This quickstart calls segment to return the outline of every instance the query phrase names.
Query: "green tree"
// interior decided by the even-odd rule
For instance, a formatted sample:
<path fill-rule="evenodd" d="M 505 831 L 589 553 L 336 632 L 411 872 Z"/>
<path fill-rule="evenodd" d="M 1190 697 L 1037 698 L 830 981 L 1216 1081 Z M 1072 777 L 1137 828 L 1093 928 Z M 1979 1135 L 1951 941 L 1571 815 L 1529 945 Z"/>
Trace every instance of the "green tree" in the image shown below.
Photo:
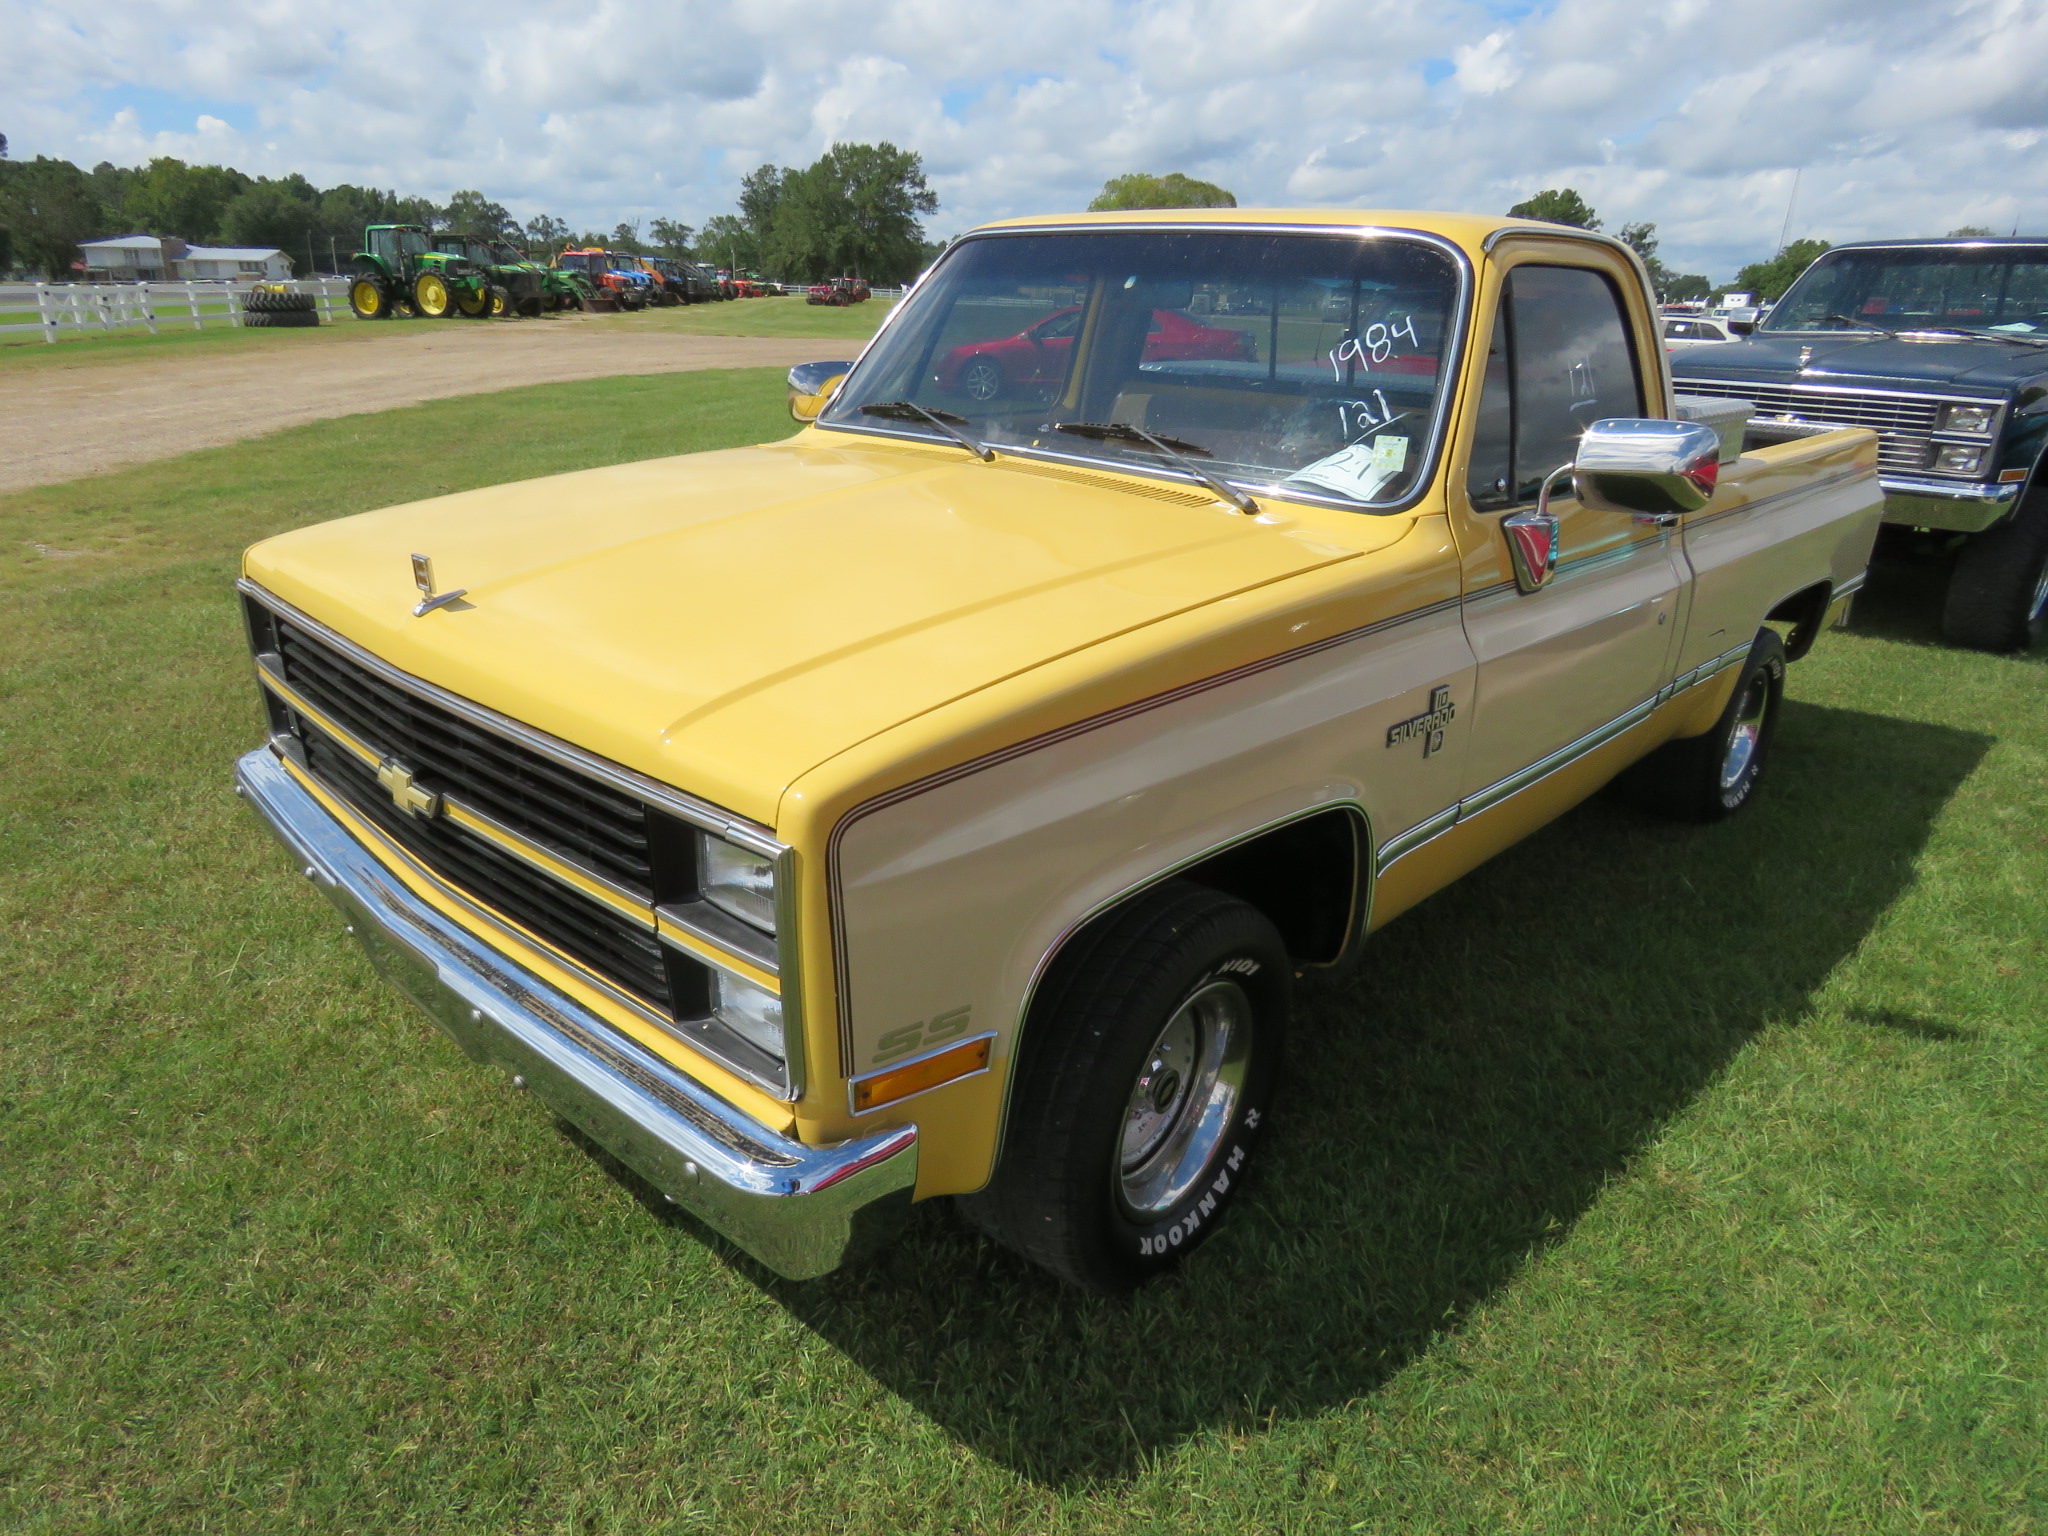
<path fill-rule="evenodd" d="M 68 161 L 39 156 L 31 162 L 0 161 L 0 224 L 9 230 L 14 259 L 53 280 L 69 277 L 73 263 L 79 259 L 79 242 L 105 234 L 103 210 L 90 176 Z"/>
<path fill-rule="evenodd" d="M 134 177 L 123 203 L 122 216 L 135 232 L 180 237 L 191 243 L 215 243 L 221 236 L 221 217 L 231 200 L 254 184 L 252 179 L 239 171 L 219 166 L 192 166 L 174 158 L 160 156 Z"/>
<path fill-rule="evenodd" d="M 765 163 L 743 178 L 738 203 L 739 217 L 753 236 L 757 249 L 764 249 L 772 242 L 776 216 L 787 182 L 796 172 Z"/>
<path fill-rule="evenodd" d="M 1601 222 L 1595 212 L 1573 188 L 1547 189 L 1511 207 L 1507 215 L 1593 230 L 1600 230 Z"/>
<path fill-rule="evenodd" d="M 1736 290 L 1751 292 L 1761 300 L 1775 302 L 1814 260 L 1831 248 L 1829 242 L 1817 239 L 1800 239 L 1787 244 L 1769 261 L 1748 264 L 1739 271 L 1732 286 Z"/>
<path fill-rule="evenodd" d="M 519 226 L 504 206 L 487 198 L 477 190 L 463 190 L 453 193 L 441 216 L 452 231 L 485 239 L 501 238 L 518 232 Z"/>
<path fill-rule="evenodd" d="M 836 145 L 805 170 L 782 172 L 763 259 L 782 276 L 808 280 L 844 272 L 886 281 L 907 279 L 922 268 L 923 230 L 917 215 L 937 210 L 938 203 L 923 174 L 921 156 L 887 143 Z"/>
<path fill-rule="evenodd" d="M 1146 209 L 1191 207 L 1204 208 L 1237 206 L 1236 196 L 1222 187 L 1175 172 L 1162 177 L 1146 173 L 1132 173 L 1110 179 L 1088 206 L 1089 211 L 1120 211 Z"/>
<path fill-rule="evenodd" d="M 1948 231 L 1948 238 L 1975 238 L 1994 237 L 1994 231 L 1987 227 L 1968 225 L 1964 225 Z"/>
<path fill-rule="evenodd" d="M 550 255 L 562 248 L 570 233 L 569 225 L 551 215 L 541 214 L 528 221 L 524 228 L 524 236 L 529 252 Z"/>
<path fill-rule="evenodd" d="M 709 218 L 698 233 L 694 248 L 698 259 L 719 267 L 757 267 L 760 263 L 761 244 L 741 217 L 731 214 L 720 214 Z"/>
<path fill-rule="evenodd" d="M 615 227 L 611 234 L 604 242 L 609 249 L 635 254 L 646 254 L 646 249 L 641 240 L 637 222 L 629 223 L 621 220 Z"/>
<path fill-rule="evenodd" d="M 292 258 L 295 266 L 318 257 L 308 248 L 316 242 L 315 228 L 319 222 L 318 194 L 297 177 L 281 181 L 262 180 L 233 197 L 221 212 L 219 232 L 224 243 L 237 246 L 276 247 Z"/>
<path fill-rule="evenodd" d="M 691 226 L 656 217 L 649 224 L 649 238 L 658 254 L 680 260 L 689 259 L 693 231 Z"/>
<path fill-rule="evenodd" d="M 1666 283 L 1660 290 L 1661 297 L 1668 302 L 1688 302 L 1704 300 L 1713 292 L 1713 285 L 1710 279 L 1703 274 L 1670 274 Z"/>

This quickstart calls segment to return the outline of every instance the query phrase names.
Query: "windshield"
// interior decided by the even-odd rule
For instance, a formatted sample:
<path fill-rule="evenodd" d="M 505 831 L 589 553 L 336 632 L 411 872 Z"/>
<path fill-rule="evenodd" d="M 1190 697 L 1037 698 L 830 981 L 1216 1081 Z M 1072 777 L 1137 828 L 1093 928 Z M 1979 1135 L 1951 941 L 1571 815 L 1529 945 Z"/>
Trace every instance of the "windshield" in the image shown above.
<path fill-rule="evenodd" d="M 2048 333 L 2048 247 L 1985 246 L 1838 250 L 1824 255 L 1793 286 L 1760 329 L 1772 332 L 1879 328 L 1894 331 L 1934 328 L 1980 329 L 2015 334 Z"/>
<path fill-rule="evenodd" d="M 560 258 L 560 264 L 565 269 L 583 272 L 600 272 L 604 270 L 604 263 L 601 257 L 594 256 L 579 252 L 564 252 Z"/>
<path fill-rule="evenodd" d="M 429 248 L 425 235 L 417 230 L 401 229 L 396 232 L 399 250 L 406 255 L 426 255 Z"/>
<path fill-rule="evenodd" d="M 490 244 L 489 249 L 492 258 L 498 263 L 504 265 L 524 265 L 527 259 L 517 249 L 502 241 L 497 241 Z"/>
<path fill-rule="evenodd" d="M 1084 232 L 981 236 L 961 242 L 909 301 L 831 402 L 820 425 L 893 434 L 936 435 L 918 420 L 880 419 L 860 407 L 907 401 L 960 422 L 962 433 L 985 445 L 1159 469 L 1165 460 L 1142 439 L 1146 433 L 1204 453 L 1202 466 L 1229 481 L 1348 504 L 1392 504 L 1419 485 L 1447 392 L 1446 349 L 1460 294 L 1459 268 L 1442 250 L 1411 238 L 1225 231 Z M 1140 428 L 1117 436 L 1055 432 L 1053 423 Z"/>

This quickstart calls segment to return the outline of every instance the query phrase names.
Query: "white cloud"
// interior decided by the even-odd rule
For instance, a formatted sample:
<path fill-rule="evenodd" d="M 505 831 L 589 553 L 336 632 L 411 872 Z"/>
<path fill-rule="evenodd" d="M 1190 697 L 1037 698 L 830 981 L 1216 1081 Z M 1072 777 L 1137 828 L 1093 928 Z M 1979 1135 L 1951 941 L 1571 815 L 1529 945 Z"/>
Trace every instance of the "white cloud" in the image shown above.
<path fill-rule="evenodd" d="M 922 153 L 943 205 L 933 228 L 947 234 L 989 217 L 1080 207 L 1110 175 L 1176 169 L 1230 186 L 1245 203 L 1499 209 L 1544 186 L 1575 185 L 1609 223 L 1654 219 L 1671 262 L 1720 275 L 1769 251 L 1783 222 L 1795 167 L 1803 170 L 1792 232 L 1838 239 L 1941 231 L 1964 222 L 2048 231 L 2048 6 L 2026 0 L 1556 0 L 1511 20 L 1487 0 L 1302 0 L 1276 9 L 1227 0 L 931 0 L 591 3 L 567 8 L 534 0 L 363 1 L 320 13 L 285 0 L 110 0 L 83 10 L 0 0 L 0 122 L 15 152 L 130 163 L 158 153 L 437 195 L 474 185 L 526 215 L 547 211 L 588 226 L 663 215 L 695 222 L 730 207 L 739 177 L 760 162 L 805 163 L 833 140 L 888 138 Z"/>

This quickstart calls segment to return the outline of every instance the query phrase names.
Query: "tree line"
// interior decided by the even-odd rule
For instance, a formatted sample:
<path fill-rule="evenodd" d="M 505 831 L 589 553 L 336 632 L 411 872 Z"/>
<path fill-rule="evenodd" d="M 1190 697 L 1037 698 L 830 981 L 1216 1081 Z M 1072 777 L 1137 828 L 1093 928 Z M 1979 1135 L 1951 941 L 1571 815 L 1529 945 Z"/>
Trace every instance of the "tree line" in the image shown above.
<path fill-rule="evenodd" d="M 758 270 L 793 281 L 851 273 L 886 282 L 914 278 L 939 247 L 926 242 L 919 217 L 938 208 L 917 155 L 887 143 L 837 145 L 805 169 L 763 166 L 744 180 L 738 211 L 707 220 L 701 231 L 672 218 L 619 222 L 610 230 L 580 230 L 547 213 L 522 222 L 479 190 L 457 191 L 445 204 L 395 191 L 345 184 L 322 189 L 296 173 L 273 178 L 161 156 L 138 168 L 102 162 L 88 170 L 62 159 L 9 160 L 0 134 L 0 271 L 24 269 L 60 279 L 71 271 L 84 242 L 128 234 L 170 235 L 191 244 L 277 248 L 299 272 L 345 271 L 367 224 L 401 223 L 511 241 L 544 258 L 568 246 L 592 246 Z"/>

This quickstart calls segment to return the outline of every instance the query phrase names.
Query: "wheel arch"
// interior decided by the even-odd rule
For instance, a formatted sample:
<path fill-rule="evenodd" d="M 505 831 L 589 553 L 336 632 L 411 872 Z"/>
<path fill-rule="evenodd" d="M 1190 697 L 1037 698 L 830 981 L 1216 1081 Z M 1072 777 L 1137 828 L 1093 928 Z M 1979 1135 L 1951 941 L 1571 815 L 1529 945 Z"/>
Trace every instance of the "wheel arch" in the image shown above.
<path fill-rule="evenodd" d="M 1790 662 L 1800 660 L 1809 652 L 1824 627 L 1834 594 L 1832 581 L 1822 581 L 1803 588 L 1782 599 L 1766 613 L 1765 620 L 1789 623 L 1793 627 L 1785 640 L 1786 660 Z"/>
<path fill-rule="evenodd" d="M 1001 1092 L 1001 1107 L 990 1157 L 991 1178 L 1002 1157 L 1016 1087 L 1034 1039 L 1031 1016 L 1062 958 L 1072 956 L 1084 936 L 1148 893 L 1172 880 L 1188 880 L 1239 897 L 1273 921 L 1296 964 L 1329 969 L 1352 960 L 1365 933 L 1370 911 L 1374 844 L 1370 817 L 1358 802 L 1335 802 L 1304 808 L 1160 869 L 1090 906 L 1064 927 L 1040 957 L 1017 1005 Z M 1326 906 L 1318 912 L 1315 896 L 1288 897 L 1284 875 L 1305 863 L 1310 867 L 1309 881 Z M 1322 939 L 1323 956 L 1303 954 L 1295 945 Z M 1342 917 L 1332 916 L 1341 903 Z"/>

